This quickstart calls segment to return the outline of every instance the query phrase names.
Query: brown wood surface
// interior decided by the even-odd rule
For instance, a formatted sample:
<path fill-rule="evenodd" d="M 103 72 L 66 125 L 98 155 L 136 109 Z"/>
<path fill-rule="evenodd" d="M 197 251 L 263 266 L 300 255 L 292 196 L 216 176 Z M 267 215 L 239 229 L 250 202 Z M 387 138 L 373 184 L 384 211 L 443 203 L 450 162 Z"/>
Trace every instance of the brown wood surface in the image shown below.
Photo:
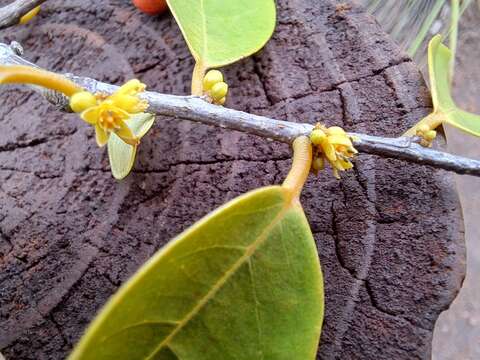
<path fill-rule="evenodd" d="M 227 200 L 256 187 L 281 182 L 289 166 L 289 147 L 248 135 L 161 117 L 142 143 L 134 173 L 120 184 L 111 178 L 105 151 L 96 147 L 92 129 L 73 115 L 58 113 L 41 98 L 24 89 L 14 92 L 2 89 L 0 95 L 0 349 L 7 359 L 64 359 L 98 309 L 139 266 L 172 237 Z M 361 155 L 354 169 L 337 182 L 327 171 L 309 180 L 302 198 L 318 247 L 326 282 L 326 315 L 318 359 L 429 359 L 434 320 L 454 299 L 464 275 L 464 247 L 460 207 L 451 175 L 426 167 Z M 278 25 L 274 36 L 263 51 L 224 70 L 231 88 L 229 107 L 292 121 L 341 125 L 350 130 L 379 135 L 397 135 L 431 110 L 428 91 L 416 67 L 359 7 L 330 0 L 279 0 Z M 27 58 L 55 71 L 77 73 L 117 84 L 136 76 L 156 91 L 187 95 L 193 62 L 172 16 L 151 17 L 138 13 L 128 1 L 48 0 L 38 18 L 29 25 L 0 32 L 0 41 L 18 40 L 24 45 Z"/>

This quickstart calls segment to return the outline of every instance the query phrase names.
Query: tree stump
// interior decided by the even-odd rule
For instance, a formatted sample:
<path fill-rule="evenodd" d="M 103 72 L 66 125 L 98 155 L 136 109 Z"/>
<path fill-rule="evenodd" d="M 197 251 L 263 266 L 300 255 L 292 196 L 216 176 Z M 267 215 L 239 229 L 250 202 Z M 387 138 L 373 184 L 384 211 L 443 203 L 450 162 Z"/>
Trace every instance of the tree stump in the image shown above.
<path fill-rule="evenodd" d="M 9 359 L 61 359 L 66 356 L 97 311 L 128 277 L 158 249 L 195 221 L 233 197 L 260 186 L 280 183 L 289 168 L 291 155 L 288 146 L 236 132 L 159 117 L 152 131 L 142 140 L 135 171 L 122 183 L 111 178 L 106 152 L 96 147 L 92 128 L 73 115 L 59 113 L 38 96 L 23 88 L 18 91 L 1 90 L 0 158 L 0 350 Z M 465 257 L 461 213 L 451 174 L 396 160 L 360 155 L 354 169 L 337 182 L 328 171 L 311 177 L 301 197 L 317 243 L 326 283 L 326 314 L 318 359 L 429 359 L 433 328 L 438 315 L 449 306 L 462 284 Z M 231 92 L 228 107 L 292 121 L 344 126 L 347 130 L 396 137 L 432 109 L 428 91 L 415 66 L 358 5 L 327 0 L 279 0 L 278 5 L 278 25 L 273 38 L 262 52 L 225 69 Z M 0 41 L 18 40 L 26 47 L 26 58 L 54 71 L 75 73 L 118 84 L 136 76 L 157 92 L 188 94 L 193 62 L 178 28 L 170 14 L 152 18 L 141 14 L 127 1 L 50 0 L 31 24 L 1 32 Z"/>

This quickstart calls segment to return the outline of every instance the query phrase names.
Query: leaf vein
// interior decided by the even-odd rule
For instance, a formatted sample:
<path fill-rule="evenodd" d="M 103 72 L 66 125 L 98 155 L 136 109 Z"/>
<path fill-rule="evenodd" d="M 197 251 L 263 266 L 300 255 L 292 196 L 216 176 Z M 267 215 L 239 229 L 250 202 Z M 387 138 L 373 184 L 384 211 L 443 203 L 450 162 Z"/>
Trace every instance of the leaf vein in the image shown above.
<path fill-rule="evenodd" d="M 247 248 L 239 246 L 221 245 L 213 245 L 208 247 L 196 249 L 196 250 L 185 254 L 180 257 L 172 259 L 171 261 L 176 262 L 178 262 L 185 258 L 188 258 L 203 252 L 206 252 L 210 250 L 217 249 L 232 250 L 243 251 Z"/>
<path fill-rule="evenodd" d="M 187 313 L 185 317 L 179 321 L 179 323 L 165 339 L 154 349 L 150 355 L 146 357 L 146 360 L 154 359 L 154 357 L 162 348 L 170 343 L 170 342 L 183 327 L 193 318 L 197 315 L 200 311 L 215 295 L 223 286 L 236 272 L 255 252 L 261 244 L 268 239 L 272 229 L 282 220 L 289 209 L 291 204 L 287 202 L 279 212 L 265 228 L 255 241 L 253 241 L 251 245 L 247 247 L 245 253 L 234 263 L 232 267 L 223 274 L 207 293 L 189 313 Z"/>
<path fill-rule="evenodd" d="M 179 321 L 169 320 L 163 320 L 159 321 L 144 321 L 127 326 L 105 337 L 101 340 L 101 342 L 105 342 L 110 339 L 126 331 L 130 330 L 134 328 L 143 326 L 148 325 L 169 325 L 174 326 L 179 324 Z"/>

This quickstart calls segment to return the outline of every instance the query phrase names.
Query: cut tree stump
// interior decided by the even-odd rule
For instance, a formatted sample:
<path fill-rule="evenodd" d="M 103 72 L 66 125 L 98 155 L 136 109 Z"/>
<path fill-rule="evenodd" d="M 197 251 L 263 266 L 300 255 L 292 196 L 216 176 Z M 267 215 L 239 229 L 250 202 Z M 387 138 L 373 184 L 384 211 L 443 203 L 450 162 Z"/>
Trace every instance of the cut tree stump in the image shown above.
<path fill-rule="evenodd" d="M 152 131 L 142 141 L 134 173 L 121 183 L 110 176 L 106 152 L 96 147 L 92 128 L 73 115 L 59 113 L 38 96 L 23 88 L 18 91 L 0 90 L 0 347 L 7 359 L 64 359 L 100 307 L 135 270 L 174 236 L 218 206 L 240 194 L 260 186 L 281 183 L 289 167 L 291 151 L 287 146 L 237 132 L 159 117 Z M 429 359 L 433 327 L 439 313 L 447 308 L 459 290 L 464 276 L 465 254 L 461 213 L 452 175 L 444 172 L 395 160 L 359 155 L 355 168 L 338 181 L 327 171 L 311 177 L 301 197 L 317 243 L 326 283 L 326 313 L 318 359 Z M 428 91 L 415 65 L 380 29 L 376 22 L 355 4 L 313 0 L 281 0 L 277 2 L 279 19 L 275 35 L 263 51 L 224 70 L 232 91 L 227 106 L 290 121 L 342 125 L 348 130 L 378 135 L 397 136 L 432 109 Z M 0 32 L 0 41 L 18 40 L 25 46 L 26 58 L 55 71 L 76 73 L 119 84 L 133 77 L 140 78 L 151 89 L 164 93 L 188 94 L 193 61 L 171 14 L 151 18 L 136 11 L 129 1 L 50 0 L 31 24 Z"/>

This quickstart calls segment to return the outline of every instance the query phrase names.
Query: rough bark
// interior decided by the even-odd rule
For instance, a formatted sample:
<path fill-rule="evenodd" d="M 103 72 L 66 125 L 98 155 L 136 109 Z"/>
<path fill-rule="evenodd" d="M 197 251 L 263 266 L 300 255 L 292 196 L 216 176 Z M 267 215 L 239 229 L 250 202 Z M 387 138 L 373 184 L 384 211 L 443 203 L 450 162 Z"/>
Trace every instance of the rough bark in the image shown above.
<path fill-rule="evenodd" d="M 289 166 L 289 147 L 248 135 L 185 122 L 165 121 L 160 117 L 151 133 L 142 141 L 134 174 L 119 184 L 110 177 L 106 152 L 96 147 L 91 128 L 73 115 L 62 114 L 49 107 L 40 97 L 24 90 L 13 92 L 1 91 L 0 117 L 0 347 L 8 359 L 63 359 L 94 315 L 108 298 L 139 266 L 172 237 L 222 203 L 254 187 L 281 182 Z M 317 242 L 326 282 L 326 316 L 318 359 L 429 359 L 433 326 L 439 313 L 449 306 L 460 287 L 464 274 L 464 250 L 461 214 L 453 180 L 450 174 L 425 167 L 363 155 L 357 160 L 355 170 L 338 181 L 326 172 L 309 180 L 302 199 Z M 262 52 L 224 70 L 231 87 L 230 107 L 292 121 L 341 125 L 349 130 L 381 135 L 398 135 L 431 110 L 427 89 L 415 66 L 359 7 L 330 0 L 280 0 L 278 27 L 273 38 Z M 53 0 L 44 5 L 40 17 L 26 27 L 17 27 L 0 33 L 0 41 L 19 40 L 26 48 L 26 57 L 55 71 L 70 72 L 118 83 L 137 76 L 151 88 L 168 93 L 187 94 L 193 63 L 172 16 L 150 17 L 137 13 L 129 1 Z"/>

